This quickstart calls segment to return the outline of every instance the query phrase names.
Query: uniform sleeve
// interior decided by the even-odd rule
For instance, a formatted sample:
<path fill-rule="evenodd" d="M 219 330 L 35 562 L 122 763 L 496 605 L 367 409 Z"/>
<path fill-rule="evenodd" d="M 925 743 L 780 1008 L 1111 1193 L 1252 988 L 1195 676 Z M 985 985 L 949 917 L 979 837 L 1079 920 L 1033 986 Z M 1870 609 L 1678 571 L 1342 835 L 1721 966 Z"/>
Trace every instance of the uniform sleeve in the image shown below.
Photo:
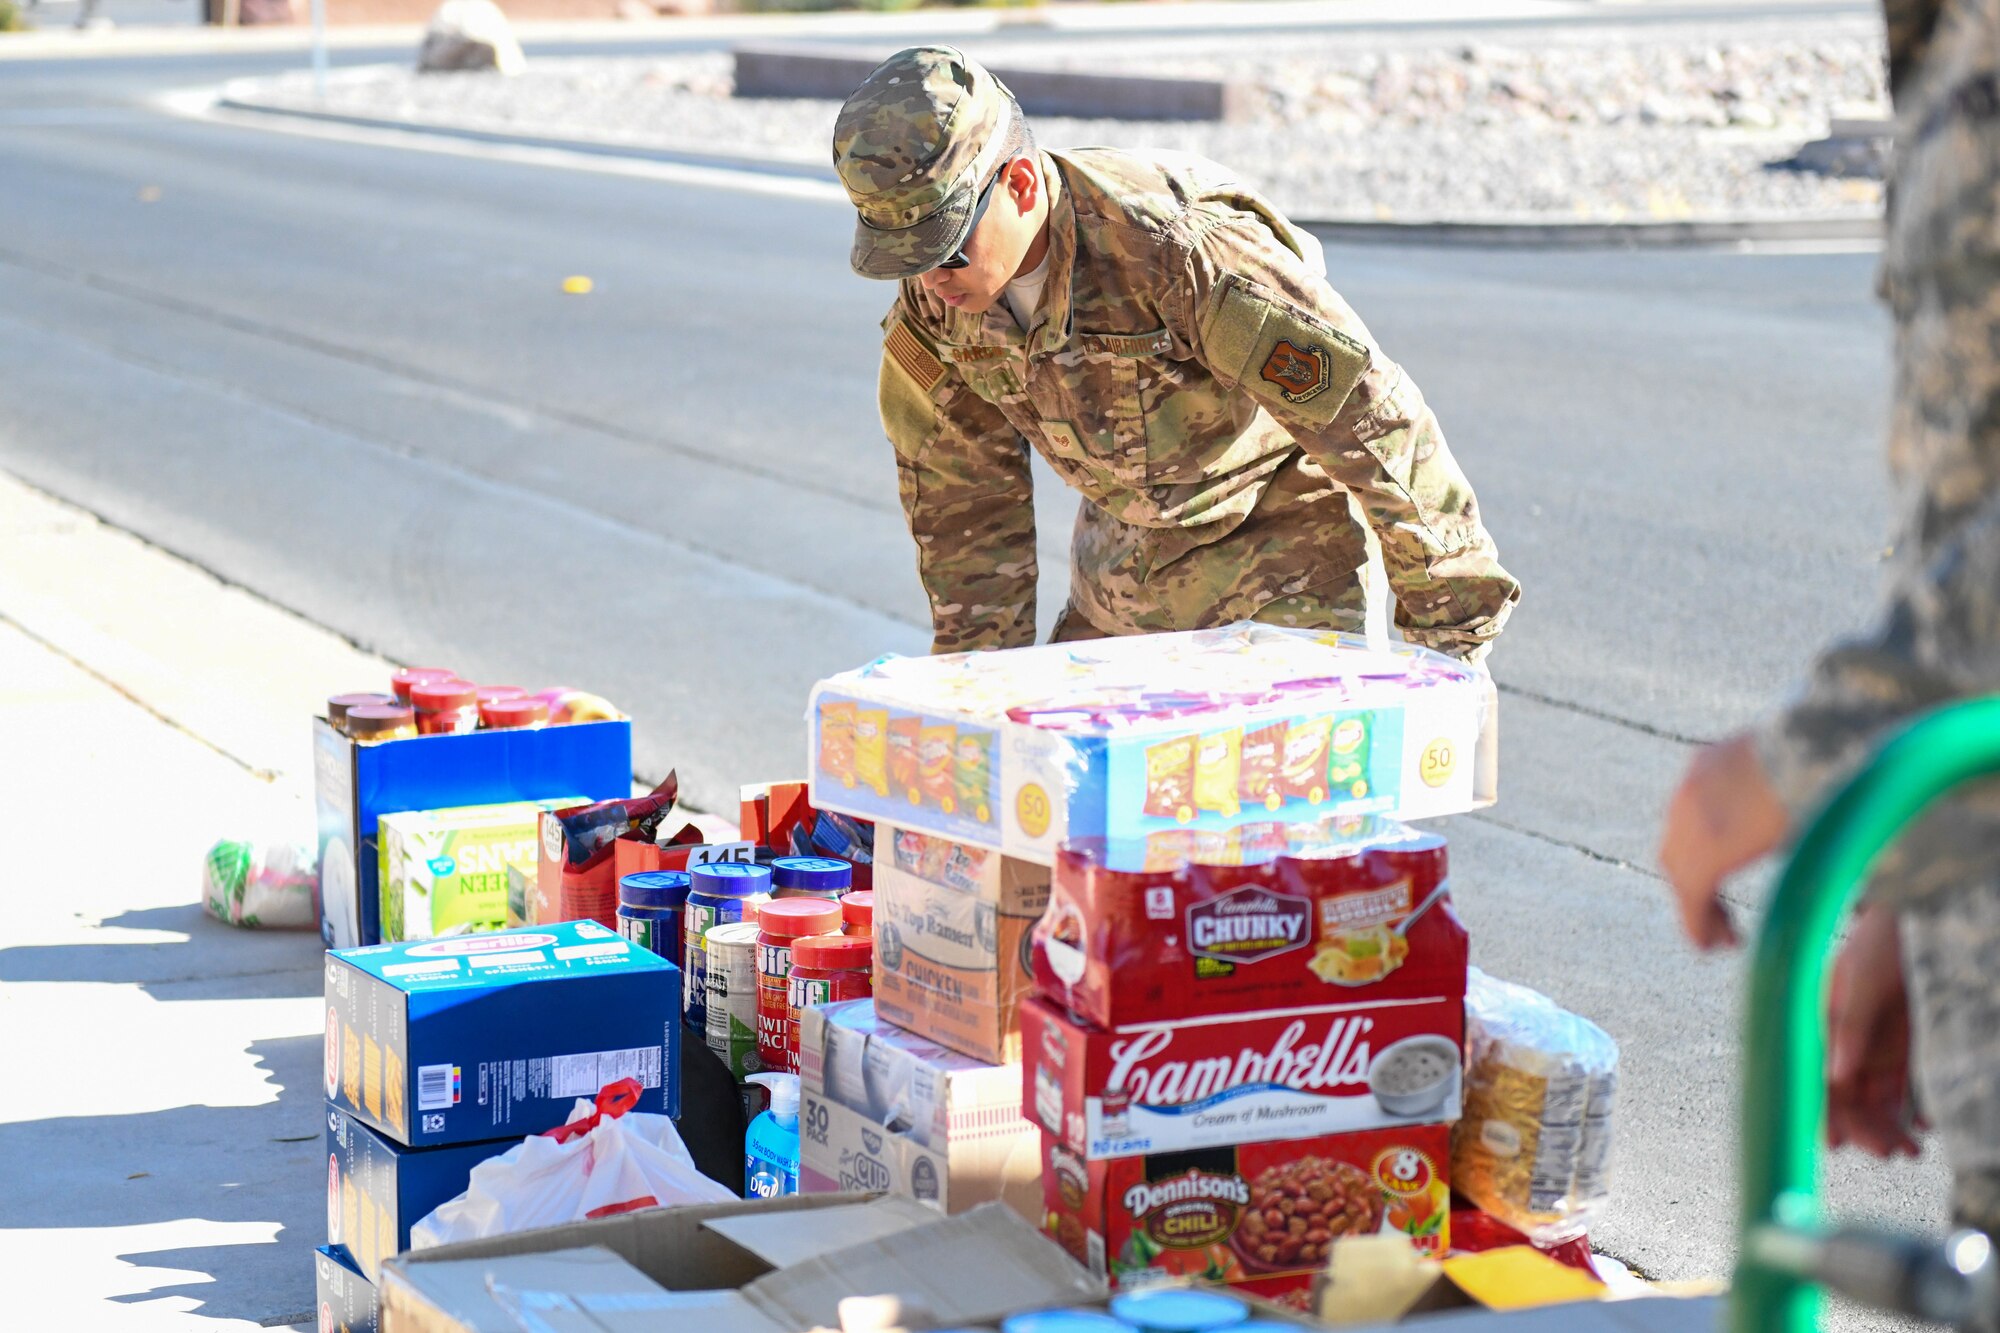
<path fill-rule="evenodd" d="M 1262 217 L 1238 213 L 1209 218 L 1188 247 L 1188 271 L 1178 314 L 1182 334 L 1217 380 L 1255 397 L 1333 478 L 1355 494 L 1379 540 L 1406 639 L 1474 662 L 1485 655 L 1519 598 L 1519 585 L 1500 564 L 1493 541 L 1481 522 L 1474 493 L 1415 384 L 1378 350 L 1359 319 L 1316 270 L 1279 242 Z"/>
<path fill-rule="evenodd" d="M 900 301 L 884 324 L 887 332 L 878 388 L 883 426 L 896 452 L 900 498 L 917 548 L 919 572 L 931 605 L 934 629 L 933 654 L 1025 646 L 1035 642 L 1037 569 L 1032 484 L 1027 443 L 996 408 L 976 395 L 935 354 L 903 314 Z"/>

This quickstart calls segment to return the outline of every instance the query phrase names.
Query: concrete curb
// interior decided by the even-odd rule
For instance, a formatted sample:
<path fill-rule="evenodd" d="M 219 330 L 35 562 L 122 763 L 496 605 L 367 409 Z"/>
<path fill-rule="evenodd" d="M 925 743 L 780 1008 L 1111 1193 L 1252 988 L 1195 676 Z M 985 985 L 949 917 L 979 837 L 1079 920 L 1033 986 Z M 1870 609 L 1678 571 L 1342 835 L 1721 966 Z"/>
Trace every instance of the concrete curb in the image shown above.
<path fill-rule="evenodd" d="M 1476 248 L 1601 248 L 1646 249 L 1819 245 L 1828 244 L 1862 246 L 1879 243 L 1883 225 L 1880 218 L 1702 219 L 1635 222 L 1499 222 L 1300 217 L 1296 221 L 1323 241 L 1340 244 L 1374 244 Z M 742 172 L 760 176 L 838 184 L 831 165 L 582 136 L 543 136 L 319 110 L 266 102 L 226 88 L 213 104 L 217 110 L 482 143 Z"/>

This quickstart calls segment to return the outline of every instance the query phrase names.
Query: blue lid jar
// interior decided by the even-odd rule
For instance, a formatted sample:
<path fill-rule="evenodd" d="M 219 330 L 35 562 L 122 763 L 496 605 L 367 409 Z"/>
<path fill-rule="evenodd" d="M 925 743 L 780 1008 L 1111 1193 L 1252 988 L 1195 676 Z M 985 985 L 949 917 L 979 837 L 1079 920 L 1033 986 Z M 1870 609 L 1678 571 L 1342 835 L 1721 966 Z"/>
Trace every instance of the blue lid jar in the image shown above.
<path fill-rule="evenodd" d="M 738 898 L 769 892 L 772 882 L 772 869 L 765 865 L 743 862 L 716 862 L 694 867 L 689 872 L 692 892 L 723 898 Z"/>
<path fill-rule="evenodd" d="M 1218 1292 L 1188 1289 L 1128 1292 L 1113 1298 L 1110 1309 L 1115 1318 L 1144 1333 L 1202 1333 L 1233 1328 L 1247 1321 L 1249 1310 L 1243 1302 Z"/>
<path fill-rule="evenodd" d="M 1005 1318 L 1000 1325 L 1001 1333 L 1131 1333 L 1129 1327 L 1116 1319 L 1097 1311 L 1062 1309 L 1021 1314 Z"/>
<path fill-rule="evenodd" d="M 775 857 L 770 864 L 773 886 L 776 891 L 820 895 L 836 894 L 848 891 L 852 885 L 852 864 L 839 858 L 806 856 Z"/>
<path fill-rule="evenodd" d="M 692 888 L 689 873 L 677 871 L 645 871 L 625 875 L 618 880 L 620 905 L 641 909 L 670 910 L 682 906 Z"/>

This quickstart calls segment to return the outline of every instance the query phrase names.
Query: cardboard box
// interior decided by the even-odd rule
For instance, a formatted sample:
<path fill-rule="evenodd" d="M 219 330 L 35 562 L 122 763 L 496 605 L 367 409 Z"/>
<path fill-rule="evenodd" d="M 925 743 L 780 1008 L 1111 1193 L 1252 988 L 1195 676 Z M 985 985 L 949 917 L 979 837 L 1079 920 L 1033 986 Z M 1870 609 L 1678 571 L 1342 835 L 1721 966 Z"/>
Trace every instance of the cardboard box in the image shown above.
<path fill-rule="evenodd" d="M 1440 654 L 1404 644 L 1373 652 L 1361 637 L 1246 624 L 1217 629 L 919 658 L 887 658 L 818 683 L 810 707 L 813 806 L 952 838 L 1047 866 L 1065 840 L 1090 838 L 1135 843 L 1157 833 L 1371 814 L 1417 819 L 1491 805 L 1497 794 L 1497 695 L 1489 678 Z"/>
<path fill-rule="evenodd" d="M 465 1192 L 473 1167 L 521 1143 L 517 1137 L 440 1148 L 410 1149 L 395 1142 L 330 1104 L 327 1110 L 327 1240 L 343 1247 L 361 1273 L 372 1281 L 379 1277 L 381 1263 L 408 1248 L 412 1226 L 439 1206 Z"/>
<path fill-rule="evenodd" d="M 564 1123 L 577 1097 L 592 1098 L 604 1084 L 636 1077 L 645 1090 L 636 1110 L 674 1116 L 679 1112 L 680 971 L 669 962 L 588 921 L 515 931 L 333 952 L 327 956 L 325 1093 L 332 1104 L 399 1143 L 419 1147 L 526 1136 Z"/>
<path fill-rule="evenodd" d="M 376 1285 L 360 1272 L 352 1258 L 341 1245 L 319 1246 L 315 1254 L 317 1330 L 321 1333 L 379 1333 L 380 1323 L 379 1297 Z"/>
<path fill-rule="evenodd" d="M 1031 932 L 1049 900 L 1049 869 L 1003 856 L 998 852 L 879 824 L 875 829 L 874 994 L 879 1012 L 892 1023 L 991 1064 L 1015 1061 L 1020 1057 L 1018 1006 L 1033 989 L 1029 950 Z"/>
<path fill-rule="evenodd" d="M 1004 1201 L 1030 1220 L 1039 1217 L 1039 1137 L 1035 1126 L 1020 1115 L 1020 1067 L 987 1065 L 897 1029 L 878 1018 L 870 1000 L 804 1009 L 800 1018 L 801 1134 L 800 1187 L 809 1192 L 868 1190 L 899 1194 L 956 1214 L 985 1202 Z"/>
<path fill-rule="evenodd" d="M 615 928 L 619 880 L 627 874 L 666 870 L 687 870 L 690 866 L 720 861 L 754 861 L 756 846 L 748 841 L 707 844 L 693 824 L 686 825 L 664 845 L 627 831 L 577 865 L 569 864 L 569 841 L 560 817 L 579 807 L 567 806 L 541 814 L 535 871 L 523 909 L 527 924 L 547 924 L 571 920 L 590 920 Z"/>
<path fill-rule="evenodd" d="M 792 1333 L 817 1327 L 838 1328 L 838 1302 L 856 1294 L 898 1294 L 927 1308 L 939 1325 L 992 1324 L 1014 1312 L 1102 1300 L 1103 1287 L 1017 1215 L 994 1204 L 948 1219 L 907 1199 L 887 1197 L 864 1203 L 856 1195 L 817 1195 L 654 1210 L 413 1253 L 390 1262 L 383 1279 L 384 1333 L 518 1333 L 525 1299 L 557 1327 L 617 1333 L 686 1328 L 708 1333 Z M 559 1310 L 570 1322 L 553 1323 Z"/>
<path fill-rule="evenodd" d="M 1268 1011 L 1103 1030 L 1081 1023 L 1058 1007 L 1038 998 L 1023 1006 L 1024 1113 L 1080 1156 L 1095 1160 L 1454 1120 L 1461 1113 L 1464 1006 L 1463 995 L 1420 1000 Z"/>
<path fill-rule="evenodd" d="M 1270 826 L 1276 838 L 1225 860 L 1177 861 L 1167 869 L 1114 868 L 1093 851 L 1066 848 L 1057 859 L 1047 911 L 1035 929 L 1031 955 L 1037 989 L 1080 1017 L 1103 1028 L 1298 1006 L 1463 996 L 1467 985 L 1468 939 L 1449 899 L 1445 838 L 1391 822 L 1368 819 L 1316 825 Z"/>
<path fill-rule="evenodd" d="M 378 820 L 385 813 L 534 800 L 571 792 L 608 800 L 631 790 L 631 724 L 627 721 L 594 722 L 536 729 L 504 729 L 357 745 L 319 717 L 314 720 L 315 778 L 320 870 L 322 940 L 332 949 L 380 943 Z"/>
<path fill-rule="evenodd" d="M 1403 1234 L 1423 1253 L 1441 1256 L 1449 1247 L 1449 1125 L 1432 1125 L 1092 1162 L 1070 1151 L 1052 1136 L 1044 1136 L 1044 1198 L 1051 1235 L 1073 1256 L 1115 1287 L 1146 1284 L 1169 1275 L 1227 1283 L 1301 1309 L 1333 1242 L 1347 1235 Z"/>
<path fill-rule="evenodd" d="M 536 868 L 538 857 L 539 818 L 543 811 L 577 805 L 585 799 L 573 794 L 547 800 L 384 814 L 378 819 L 380 918 L 383 941 L 424 940 L 446 935 L 500 930 L 508 926 L 510 873 Z"/>

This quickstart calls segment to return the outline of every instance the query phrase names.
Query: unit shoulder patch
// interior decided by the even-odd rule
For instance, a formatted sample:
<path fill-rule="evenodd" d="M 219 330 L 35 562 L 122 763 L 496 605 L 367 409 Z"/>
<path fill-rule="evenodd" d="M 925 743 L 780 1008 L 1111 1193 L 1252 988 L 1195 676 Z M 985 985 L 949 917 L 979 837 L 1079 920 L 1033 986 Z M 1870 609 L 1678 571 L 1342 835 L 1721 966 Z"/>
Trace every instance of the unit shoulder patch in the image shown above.
<path fill-rule="evenodd" d="M 1230 278 L 1201 330 L 1211 369 L 1254 396 L 1285 406 L 1312 424 L 1322 426 L 1333 420 L 1369 367 L 1372 358 L 1367 345 L 1246 279 Z"/>

